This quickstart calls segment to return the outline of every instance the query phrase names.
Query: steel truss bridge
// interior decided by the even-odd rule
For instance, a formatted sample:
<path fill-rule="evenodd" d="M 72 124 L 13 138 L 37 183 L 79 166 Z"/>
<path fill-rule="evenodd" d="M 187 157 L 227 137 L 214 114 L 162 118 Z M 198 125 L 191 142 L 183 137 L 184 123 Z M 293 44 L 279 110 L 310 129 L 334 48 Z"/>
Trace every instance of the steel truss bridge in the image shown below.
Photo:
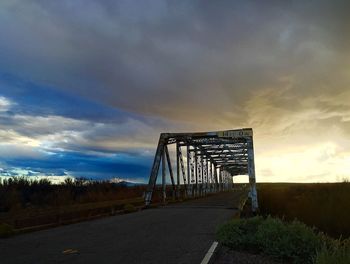
<path fill-rule="evenodd" d="M 184 133 L 161 133 L 158 144 L 153 164 L 145 197 L 145 201 L 146 205 L 150 205 L 156 186 L 160 165 L 162 164 L 161 172 L 162 196 L 163 203 L 167 200 L 166 189 L 166 166 L 168 169 L 172 188 L 173 198 L 202 196 L 208 193 L 218 192 L 232 189 L 233 183 L 233 176 L 242 175 L 248 175 L 249 179 L 250 189 L 249 196 L 252 202 L 252 210 L 256 211 L 258 207 L 255 174 L 253 141 L 253 132 L 251 128 L 245 128 L 233 130 L 210 132 Z M 174 176 L 173 167 L 168 146 L 175 143 L 176 167 L 176 182 Z"/>

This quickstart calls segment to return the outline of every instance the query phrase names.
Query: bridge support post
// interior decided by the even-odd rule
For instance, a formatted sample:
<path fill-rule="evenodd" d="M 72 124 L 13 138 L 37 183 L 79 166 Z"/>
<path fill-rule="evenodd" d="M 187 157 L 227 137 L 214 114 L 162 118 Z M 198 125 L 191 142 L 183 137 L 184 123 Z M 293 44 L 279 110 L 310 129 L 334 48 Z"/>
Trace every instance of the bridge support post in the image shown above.
<path fill-rule="evenodd" d="M 217 178 L 216 167 L 214 163 L 212 165 L 213 185 L 213 191 L 216 192 L 217 188 Z"/>
<path fill-rule="evenodd" d="M 199 169 L 198 162 L 197 149 L 195 146 L 195 150 L 194 154 L 195 153 L 194 158 L 195 166 L 194 165 L 195 169 L 194 167 L 195 175 L 195 191 L 194 196 L 198 196 L 198 167 Z"/>
<path fill-rule="evenodd" d="M 210 193 L 210 183 L 209 178 L 210 180 L 209 175 L 209 161 L 210 160 L 206 159 L 206 193 Z"/>
<path fill-rule="evenodd" d="M 212 166 L 212 162 L 208 163 L 210 164 L 209 171 L 210 175 L 209 188 L 209 192 L 211 193 L 213 192 L 212 188 L 213 182 L 213 173 Z"/>
<path fill-rule="evenodd" d="M 250 188 L 250 192 L 249 194 L 251 199 L 252 205 L 252 211 L 255 212 L 258 210 L 258 203 L 256 187 L 255 167 L 254 156 L 253 141 L 252 137 L 251 139 L 249 139 L 247 145 L 248 143 L 247 153 L 248 151 L 248 172 Z"/>
<path fill-rule="evenodd" d="M 214 181 L 215 185 L 214 186 L 214 191 L 217 192 L 219 188 L 218 187 L 218 183 L 217 172 L 217 168 L 215 164 L 213 164 L 214 172 Z"/>
<path fill-rule="evenodd" d="M 219 173 L 219 191 L 223 191 L 223 171 L 221 167 L 220 166 Z"/>
<path fill-rule="evenodd" d="M 200 156 L 201 172 L 200 170 L 201 177 L 200 192 L 200 196 L 201 196 L 205 195 L 204 180 L 205 180 L 204 176 L 205 172 L 204 163 L 203 156 Z"/>
<path fill-rule="evenodd" d="M 166 201 L 166 166 L 165 162 L 166 156 L 164 149 L 165 151 L 165 146 L 163 147 L 162 164 L 162 198 L 164 205 Z"/>
<path fill-rule="evenodd" d="M 180 162 L 181 170 L 183 178 L 183 184 L 184 188 L 183 193 L 184 191 L 184 196 L 187 197 L 188 180 L 186 180 L 186 175 L 183 159 L 181 148 L 177 142 L 178 146 L 177 150 L 178 152 L 178 157 Z M 180 185 L 180 179 L 177 180 L 179 180 L 178 184 Z M 180 187 L 179 185 L 179 189 L 180 191 Z"/>
<path fill-rule="evenodd" d="M 180 195 L 180 156 L 179 143 L 176 143 L 176 167 L 177 169 L 176 174 L 177 172 L 176 176 L 177 180 L 176 195 L 176 199 L 179 199 Z M 184 186 L 186 184 L 185 180 L 184 182 Z"/>
<path fill-rule="evenodd" d="M 191 173 L 190 155 L 190 150 L 189 145 L 186 146 L 187 154 L 187 181 L 188 185 L 187 192 L 187 196 L 190 196 L 191 188 L 191 177 L 190 173 Z"/>

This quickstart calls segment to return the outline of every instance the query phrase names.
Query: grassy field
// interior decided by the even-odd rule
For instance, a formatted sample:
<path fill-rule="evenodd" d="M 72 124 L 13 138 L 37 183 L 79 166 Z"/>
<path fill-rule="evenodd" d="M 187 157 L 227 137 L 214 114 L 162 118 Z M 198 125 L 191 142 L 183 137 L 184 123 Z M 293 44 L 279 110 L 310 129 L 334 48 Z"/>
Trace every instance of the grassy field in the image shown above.
<path fill-rule="evenodd" d="M 322 231 L 335 238 L 341 237 L 345 238 L 350 236 L 350 182 L 343 182 L 341 183 L 325 183 L 305 184 L 283 183 L 258 183 L 258 190 L 260 213 L 263 215 L 270 215 L 279 217 L 286 220 L 292 220 L 297 219 L 311 227 L 313 226 Z"/>

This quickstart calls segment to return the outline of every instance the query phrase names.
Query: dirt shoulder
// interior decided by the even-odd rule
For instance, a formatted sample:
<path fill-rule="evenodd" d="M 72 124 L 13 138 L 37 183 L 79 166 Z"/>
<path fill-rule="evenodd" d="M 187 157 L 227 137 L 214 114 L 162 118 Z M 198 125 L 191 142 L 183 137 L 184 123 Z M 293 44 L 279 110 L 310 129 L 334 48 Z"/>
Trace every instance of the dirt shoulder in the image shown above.
<path fill-rule="evenodd" d="M 231 263 L 240 264 L 281 264 L 281 262 L 277 262 L 271 258 L 267 256 L 265 256 L 261 254 L 255 254 L 247 252 L 244 252 L 232 250 L 224 246 L 220 246 L 220 247 L 215 254 L 211 263 L 216 264 L 233 264 Z"/>

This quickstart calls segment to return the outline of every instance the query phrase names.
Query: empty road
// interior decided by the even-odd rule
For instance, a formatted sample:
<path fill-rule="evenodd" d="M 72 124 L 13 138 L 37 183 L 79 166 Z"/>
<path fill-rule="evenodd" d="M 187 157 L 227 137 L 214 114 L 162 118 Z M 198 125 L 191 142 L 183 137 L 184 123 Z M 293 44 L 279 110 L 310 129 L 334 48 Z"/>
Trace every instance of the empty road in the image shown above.
<path fill-rule="evenodd" d="M 218 225 L 230 219 L 236 212 L 237 202 L 239 193 L 229 192 L 186 202 L 153 209 L 149 209 L 129 214 L 121 215 L 49 229 L 5 239 L 0 239 L 0 263 L 5 264 L 16 263 L 20 264 L 33 263 L 38 264 L 45 263 L 124 263 L 128 264 L 133 263 L 184 263 L 199 264 L 215 239 L 215 230 Z"/>

